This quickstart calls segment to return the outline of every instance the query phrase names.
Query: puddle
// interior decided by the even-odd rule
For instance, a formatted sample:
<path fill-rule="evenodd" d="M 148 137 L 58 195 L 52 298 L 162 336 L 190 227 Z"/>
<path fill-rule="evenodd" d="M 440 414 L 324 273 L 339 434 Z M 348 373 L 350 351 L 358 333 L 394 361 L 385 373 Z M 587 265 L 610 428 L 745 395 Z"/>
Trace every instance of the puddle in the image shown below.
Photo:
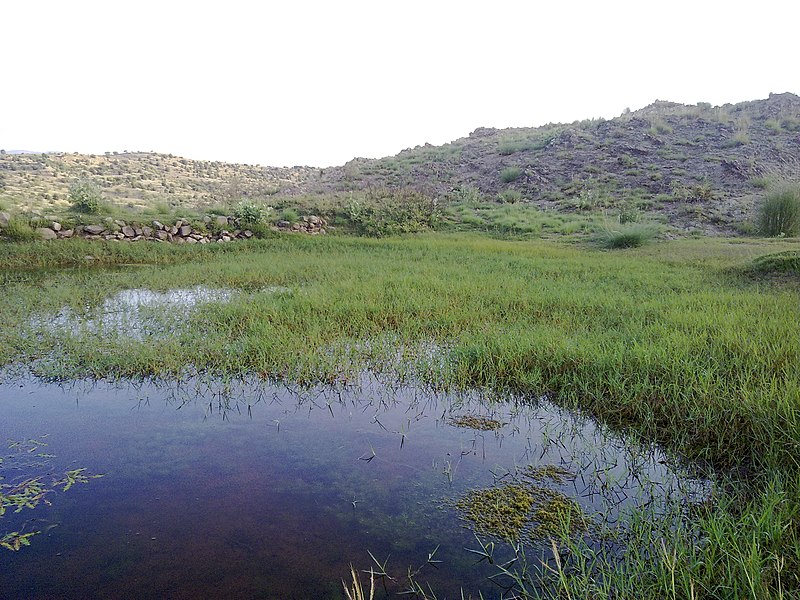
<path fill-rule="evenodd" d="M 648 505 L 659 513 L 704 497 L 710 487 L 672 468 L 658 449 L 637 447 L 541 399 L 513 399 L 495 404 L 477 393 L 462 395 L 435 394 L 414 386 L 392 387 L 366 375 L 358 386 L 294 388 L 255 382 L 155 384 L 77 382 L 65 387 L 28 378 L 0 384 L 1 440 L 46 439 L 53 472 L 82 468 L 105 476 L 49 498 L 52 504 L 0 518 L 0 531 L 44 531 L 18 552 L 1 551 L 0 589 L 10 597 L 43 598 L 112 597 L 133 588 L 138 598 L 342 598 L 341 582 L 353 564 L 360 570 L 374 566 L 369 552 L 398 580 L 386 582 L 391 595 L 401 592 L 407 569 L 423 566 L 416 579 L 429 583 L 440 597 L 460 597 L 460 590 L 499 599 L 503 591 L 486 579 L 495 569 L 464 549 L 477 547 L 474 535 L 455 504 L 473 490 L 506 485 L 520 474 L 551 474 L 538 480 L 574 503 L 591 519 L 615 527 L 633 507 Z M 166 302 L 160 295 L 127 295 L 131 301 Z M 433 551 L 440 564 L 425 564 Z M 190 307 L 199 302 L 196 296 L 184 300 Z"/>
<path fill-rule="evenodd" d="M 235 290 L 197 286 L 192 288 L 172 289 L 165 292 L 157 292 L 145 289 L 132 289 L 124 290 L 108 298 L 97 308 L 87 307 L 86 311 L 77 311 L 65 306 L 56 315 L 38 316 L 29 322 L 34 329 L 42 328 L 55 329 L 77 336 L 89 334 L 100 336 L 126 336 L 140 340 L 146 337 L 153 339 L 162 339 L 174 333 L 196 308 L 204 304 L 229 302 L 237 292 Z M 269 288 L 266 293 L 285 293 L 284 288 Z"/>

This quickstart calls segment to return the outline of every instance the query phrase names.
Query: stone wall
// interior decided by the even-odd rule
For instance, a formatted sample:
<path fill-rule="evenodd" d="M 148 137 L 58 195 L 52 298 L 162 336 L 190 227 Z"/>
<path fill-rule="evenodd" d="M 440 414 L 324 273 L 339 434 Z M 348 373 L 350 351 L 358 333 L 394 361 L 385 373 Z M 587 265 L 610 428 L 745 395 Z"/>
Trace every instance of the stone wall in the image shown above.
<path fill-rule="evenodd" d="M 186 219 L 178 219 L 175 223 L 167 224 L 154 220 L 146 225 L 138 222 L 107 218 L 96 224 L 77 225 L 71 229 L 54 220 L 47 226 L 37 228 L 36 232 L 41 239 L 47 240 L 66 239 L 77 237 L 93 240 L 122 241 L 140 241 L 145 240 L 165 243 L 192 244 L 224 243 L 253 237 L 254 233 L 235 217 L 221 216 L 206 216 L 194 225 Z M 326 233 L 327 222 L 324 218 L 314 215 L 300 217 L 299 222 L 280 221 L 270 228 L 274 231 L 317 235 Z M 1 213 L 0 218 L 0 232 L 8 220 L 6 213 Z"/>

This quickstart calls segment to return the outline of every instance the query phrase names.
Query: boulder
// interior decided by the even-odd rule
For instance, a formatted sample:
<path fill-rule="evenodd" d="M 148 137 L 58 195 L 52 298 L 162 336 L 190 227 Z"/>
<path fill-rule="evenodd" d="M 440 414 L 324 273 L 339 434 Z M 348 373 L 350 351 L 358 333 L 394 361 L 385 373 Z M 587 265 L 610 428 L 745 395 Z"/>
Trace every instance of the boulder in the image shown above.
<path fill-rule="evenodd" d="M 56 232 L 51 229 L 47 227 L 42 228 L 37 228 L 36 233 L 40 239 L 47 240 L 52 240 L 57 238 Z"/>
<path fill-rule="evenodd" d="M 217 226 L 224 227 L 228 225 L 228 218 L 225 216 L 218 216 L 215 218 L 215 222 Z"/>
<path fill-rule="evenodd" d="M 157 220 L 153 220 L 152 223 L 152 227 L 156 230 L 163 230 L 166 228 L 165 227 L 161 222 Z"/>
<path fill-rule="evenodd" d="M 181 237 L 185 237 L 189 236 L 192 232 L 192 228 L 187 224 L 179 227 L 177 234 L 181 236 Z"/>
<path fill-rule="evenodd" d="M 62 227 L 62 225 L 58 222 L 54 221 L 50 224 L 49 228 L 56 232 L 57 232 L 61 231 Z"/>
<path fill-rule="evenodd" d="M 122 227 L 122 234 L 126 237 L 131 238 L 135 237 L 136 234 L 134 228 L 126 225 Z"/>
<path fill-rule="evenodd" d="M 99 235 L 103 233 L 106 229 L 103 225 L 88 225 L 83 228 L 85 232 L 90 235 Z"/>
<path fill-rule="evenodd" d="M 58 232 L 58 236 L 61 238 L 69 238 L 73 237 L 74 233 L 74 229 L 69 229 L 67 230 L 62 230 Z"/>
<path fill-rule="evenodd" d="M 11 217 L 9 213 L 5 212 L 0 212 L 0 227 L 5 227 L 9 224 Z"/>

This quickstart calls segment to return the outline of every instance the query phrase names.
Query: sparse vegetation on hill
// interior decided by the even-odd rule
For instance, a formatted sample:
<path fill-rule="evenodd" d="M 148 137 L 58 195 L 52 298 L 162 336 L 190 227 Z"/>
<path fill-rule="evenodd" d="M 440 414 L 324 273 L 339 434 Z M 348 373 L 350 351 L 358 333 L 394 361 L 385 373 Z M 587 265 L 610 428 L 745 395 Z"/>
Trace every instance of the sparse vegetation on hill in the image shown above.
<path fill-rule="evenodd" d="M 321 213 L 347 221 L 350 203 L 378 190 L 395 192 L 399 197 L 423 194 L 443 207 L 469 201 L 524 204 L 548 213 L 597 216 L 623 212 L 632 205 L 643 219 L 657 220 L 686 233 L 733 233 L 758 230 L 758 209 L 767 187 L 800 173 L 800 97 L 789 93 L 772 95 L 767 99 L 715 107 L 703 102 L 692 106 L 660 101 L 610 120 L 590 120 L 535 128 L 477 129 L 468 136 L 441 146 L 424 145 L 381 159 L 355 159 L 342 166 L 323 169 L 305 167 L 277 168 L 193 160 L 155 153 L 130 152 L 89 155 L 62 153 L 40 154 L 0 154 L 0 203 L 20 212 L 51 214 L 70 207 L 70 185 L 79 180 L 91 181 L 98 188 L 110 210 L 183 216 L 186 212 L 231 211 L 242 201 L 304 212 Z"/>

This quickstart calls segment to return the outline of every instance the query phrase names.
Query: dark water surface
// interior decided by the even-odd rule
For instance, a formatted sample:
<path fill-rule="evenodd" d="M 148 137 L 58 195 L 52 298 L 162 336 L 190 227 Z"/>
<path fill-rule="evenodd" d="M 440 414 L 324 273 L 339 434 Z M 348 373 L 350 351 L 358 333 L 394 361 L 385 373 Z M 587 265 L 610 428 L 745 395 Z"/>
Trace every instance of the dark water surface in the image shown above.
<path fill-rule="evenodd" d="M 43 531 L 17 553 L 0 549 L 0 598 L 340 598 L 350 563 L 362 570 L 374 565 L 369 550 L 398 581 L 386 583 L 390 593 L 402 591 L 408 567 L 422 567 L 417 579 L 430 584 L 440 598 L 459 598 L 461 590 L 499 598 L 501 589 L 485 579 L 495 569 L 464 549 L 477 547 L 475 537 L 449 503 L 473 488 L 486 486 L 530 465 L 566 465 L 577 477 L 554 487 L 578 501 L 587 513 L 614 522 L 636 505 L 677 501 L 702 492 L 704 484 L 677 476 L 657 450 L 636 447 L 544 401 L 513 399 L 494 403 L 478 394 L 451 396 L 434 394 L 413 386 L 394 389 L 366 375 L 360 385 L 344 388 L 295 389 L 258 382 L 157 384 L 86 382 L 58 385 L 25 378 L 0 384 L 0 455 L 6 452 L 7 440 L 45 440 L 48 474 L 84 467 L 105 477 L 48 495 L 51 504 L 0 517 L 0 536 L 9 531 Z M 504 423 L 498 431 L 479 431 L 450 424 L 451 418 L 466 415 L 487 416 Z M 5 484 L 26 476 L 5 468 Z M 425 562 L 437 546 L 435 567 Z"/>

